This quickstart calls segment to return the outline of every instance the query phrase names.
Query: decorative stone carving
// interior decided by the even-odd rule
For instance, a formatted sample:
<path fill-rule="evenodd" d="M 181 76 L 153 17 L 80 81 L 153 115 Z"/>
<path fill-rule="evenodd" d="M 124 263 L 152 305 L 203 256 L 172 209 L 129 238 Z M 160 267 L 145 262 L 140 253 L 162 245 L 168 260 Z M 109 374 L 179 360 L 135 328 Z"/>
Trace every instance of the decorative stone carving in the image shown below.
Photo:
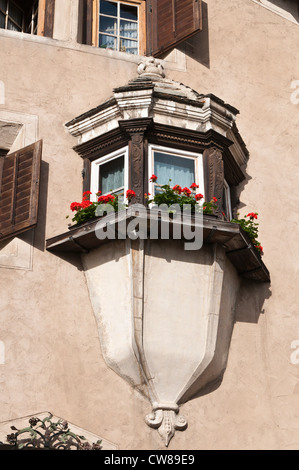
<path fill-rule="evenodd" d="M 148 57 L 148 58 L 143 59 L 138 65 L 137 71 L 140 76 L 144 76 L 149 77 L 152 79 L 157 79 L 163 78 L 165 77 L 165 73 L 164 68 L 160 61 L 152 57 Z"/>
<path fill-rule="evenodd" d="M 146 423 L 151 427 L 157 429 L 160 435 L 166 446 L 168 446 L 171 439 L 174 435 L 176 430 L 182 430 L 186 429 L 187 425 L 187 421 L 185 417 L 178 415 L 179 411 L 179 407 L 174 404 L 173 406 L 160 404 L 154 407 L 152 413 L 147 415 L 145 419 Z"/>

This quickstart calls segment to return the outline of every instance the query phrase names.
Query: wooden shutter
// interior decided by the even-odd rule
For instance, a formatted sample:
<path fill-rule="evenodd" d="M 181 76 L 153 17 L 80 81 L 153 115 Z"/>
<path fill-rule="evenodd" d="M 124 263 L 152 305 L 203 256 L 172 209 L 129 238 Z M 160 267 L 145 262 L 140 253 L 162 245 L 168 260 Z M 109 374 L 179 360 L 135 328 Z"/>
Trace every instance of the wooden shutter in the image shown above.
<path fill-rule="evenodd" d="M 201 0 L 147 0 L 147 55 L 158 57 L 163 53 L 177 45 L 202 29 L 202 9 Z"/>
<path fill-rule="evenodd" d="M 55 5 L 55 0 L 39 0 L 38 19 L 38 29 L 37 34 L 43 36 L 53 38 L 54 23 Z"/>
<path fill-rule="evenodd" d="M 45 9 L 45 19 L 44 32 L 44 36 L 52 38 L 53 37 L 54 23 L 55 4 L 55 0 L 46 0 Z"/>
<path fill-rule="evenodd" d="M 82 29 L 82 43 L 88 45 L 92 45 L 93 43 L 93 16 L 94 4 L 93 0 L 81 0 L 82 16 L 82 22 L 83 20 Z"/>
<path fill-rule="evenodd" d="M 39 141 L 33 144 L 4 157 L 0 157 L 0 242 L 6 239 L 17 235 L 36 226 L 37 222 L 39 189 L 42 141 Z"/>

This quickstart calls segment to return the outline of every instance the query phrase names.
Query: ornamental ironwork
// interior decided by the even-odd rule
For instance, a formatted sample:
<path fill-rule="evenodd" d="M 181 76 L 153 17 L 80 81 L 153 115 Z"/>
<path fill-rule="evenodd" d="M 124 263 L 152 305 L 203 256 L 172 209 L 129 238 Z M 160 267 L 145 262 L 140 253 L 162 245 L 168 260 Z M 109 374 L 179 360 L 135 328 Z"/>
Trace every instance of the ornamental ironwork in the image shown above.
<path fill-rule="evenodd" d="M 11 430 L 15 431 L 7 436 L 7 441 L 11 448 L 17 450 L 25 449 L 38 450 L 102 450 L 101 440 L 94 443 L 89 443 L 84 436 L 75 434 L 71 430 L 67 421 L 60 419 L 53 421 L 53 415 L 51 414 L 43 419 L 36 417 L 30 417 L 28 426 L 18 430 L 15 426 L 11 426 Z"/>

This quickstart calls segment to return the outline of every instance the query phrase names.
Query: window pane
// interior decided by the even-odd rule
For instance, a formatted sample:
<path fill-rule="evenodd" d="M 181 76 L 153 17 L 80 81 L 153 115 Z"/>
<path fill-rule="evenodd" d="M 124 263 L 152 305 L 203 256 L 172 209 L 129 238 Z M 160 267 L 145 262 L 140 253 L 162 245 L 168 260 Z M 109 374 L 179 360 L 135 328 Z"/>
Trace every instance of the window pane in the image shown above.
<path fill-rule="evenodd" d="M 103 33 L 113 34 L 116 35 L 117 33 L 117 20 L 113 18 L 110 18 L 101 16 L 100 19 L 100 32 Z"/>
<path fill-rule="evenodd" d="M 99 166 L 99 188 L 102 192 L 102 194 L 110 193 L 117 189 L 124 187 L 124 156 L 117 158 L 112 160 L 104 164 Z"/>
<path fill-rule="evenodd" d="M 8 13 L 9 18 L 13 20 L 18 26 L 22 27 L 22 23 L 23 15 L 22 11 L 18 8 L 11 2 L 9 2 L 9 15 Z"/>
<path fill-rule="evenodd" d="M 174 155 L 158 152 L 154 152 L 154 173 L 158 178 L 157 182 L 161 185 L 167 184 L 171 178 L 171 185 L 179 184 L 182 188 L 187 187 L 189 188 L 192 183 L 195 182 L 195 167 L 194 160 L 192 159 L 180 157 Z"/>
<path fill-rule="evenodd" d="M 8 30 L 17 31 L 22 31 L 22 28 L 13 23 L 9 20 L 8 21 L 7 28 Z"/>
<path fill-rule="evenodd" d="M 1 13 L 0 14 L 0 28 L 5 28 L 5 15 Z"/>
<path fill-rule="evenodd" d="M 117 42 L 116 43 L 116 38 L 110 36 L 106 36 L 101 34 L 99 36 L 99 47 L 116 50 L 116 46 Z"/>
<path fill-rule="evenodd" d="M 129 22 L 130 21 L 121 20 L 120 23 L 120 36 L 125 36 L 123 37 L 137 39 L 138 35 L 138 27 L 137 23 Z"/>
<path fill-rule="evenodd" d="M 100 0 L 100 13 L 109 15 L 113 16 L 117 16 L 117 3 L 108 1 Z"/>
<path fill-rule="evenodd" d="M 133 41 L 124 39 L 120 39 L 120 45 L 119 49 L 122 53 L 123 52 L 134 54 L 138 54 L 138 45 L 137 41 Z"/>
<path fill-rule="evenodd" d="M 0 9 L 4 11 L 5 12 L 6 12 L 7 4 L 7 0 L 0 0 Z"/>
<path fill-rule="evenodd" d="M 138 17 L 138 11 L 137 7 L 129 5 L 123 4 L 121 4 L 120 7 L 120 17 L 123 18 L 137 21 Z"/>

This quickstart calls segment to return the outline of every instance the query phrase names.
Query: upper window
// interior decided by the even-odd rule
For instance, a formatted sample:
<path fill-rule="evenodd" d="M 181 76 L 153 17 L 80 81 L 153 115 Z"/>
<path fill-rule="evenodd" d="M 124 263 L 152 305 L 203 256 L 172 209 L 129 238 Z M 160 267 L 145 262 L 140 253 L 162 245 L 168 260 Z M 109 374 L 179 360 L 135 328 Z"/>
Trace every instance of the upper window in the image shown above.
<path fill-rule="evenodd" d="M 133 54 L 138 54 L 139 35 L 138 30 L 138 6 L 136 5 L 112 1 L 100 0 L 99 9 L 99 38 L 98 43 L 99 47 L 125 52 Z"/>
<path fill-rule="evenodd" d="M 82 0 L 82 18 L 83 22 L 82 33 L 82 43 L 102 48 L 134 54 L 154 56 L 158 56 L 169 50 L 202 29 L 202 17 L 201 0 L 177 0 L 172 2 L 168 0 L 153 0 L 149 1 L 143 0 Z"/>
<path fill-rule="evenodd" d="M 187 187 L 188 189 L 195 182 L 199 187 L 198 192 L 204 193 L 203 169 L 202 160 L 202 155 L 189 152 L 181 151 L 158 146 L 150 146 L 149 153 L 149 175 L 155 174 L 157 177 L 157 183 L 151 183 L 151 186 L 148 191 L 152 194 L 159 192 L 159 187 L 165 184 L 168 184 L 171 179 L 170 185 L 178 185 L 183 188 Z"/>
<path fill-rule="evenodd" d="M 25 5 L 24 6 L 24 2 L 9 0 L 0 0 L 0 28 L 5 29 L 22 32 L 26 32 L 32 34 L 37 34 L 38 5 L 38 0 L 30 2 L 29 7 Z"/>

